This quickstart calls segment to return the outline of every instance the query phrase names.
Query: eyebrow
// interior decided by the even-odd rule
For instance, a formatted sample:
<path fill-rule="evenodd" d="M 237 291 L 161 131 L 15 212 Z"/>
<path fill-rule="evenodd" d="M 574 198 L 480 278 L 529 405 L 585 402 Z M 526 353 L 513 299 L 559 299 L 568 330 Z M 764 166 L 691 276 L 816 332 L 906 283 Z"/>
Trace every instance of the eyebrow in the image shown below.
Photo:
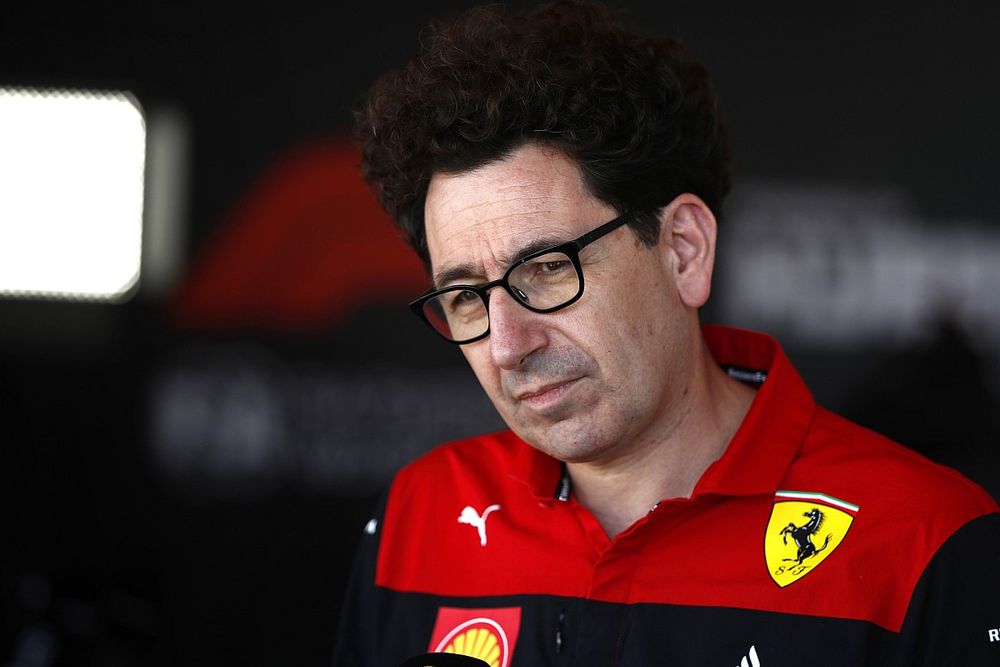
<path fill-rule="evenodd" d="M 435 288 L 440 288 L 451 283 L 468 282 L 476 278 L 482 277 L 480 268 L 470 263 L 463 263 L 443 268 L 434 274 L 433 281 Z M 500 258 L 502 266 L 508 267 L 525 257 L 535 253 L 567 242 L 561 237 L 548 236 L 535 239 L 529 243 L 505 255 Z"/>

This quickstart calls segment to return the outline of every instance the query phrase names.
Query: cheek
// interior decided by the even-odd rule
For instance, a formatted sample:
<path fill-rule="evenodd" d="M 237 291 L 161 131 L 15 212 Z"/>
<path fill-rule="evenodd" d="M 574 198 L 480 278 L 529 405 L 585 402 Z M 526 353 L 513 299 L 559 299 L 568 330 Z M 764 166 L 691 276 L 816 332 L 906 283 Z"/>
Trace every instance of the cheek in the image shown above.
<path fill-rule="evenodd" d="M 653 279 L 640 285 L 633 284 L 614 295 L 608 295 L 609 303 L 614 303 L 614 308 L 599 314 L 603 327 L 603 334 L 598 342 L 605 357 L 611 365 L 607 372 L 618 375 L 618 380 L 624 382 L 625 386 L 640 385 L 667 371 L 672 355 L 671 351 L 677 344 L 684 318 L 672 285 L 652 274 Z"/>
<path fill-rule="evenodd" d="M 604 354 L 617 355 L 639 346 L 644 348 L 651 339 L 656 339 L 661 335 L 665 320 L 669 317 L 670 305 L 665 285 L 645 283 L 641 285 L 620 284 L 611 289 L 602 290 L 595 294 L 585 319 L 579 325 L 593 330 L 592 339 Z"/>

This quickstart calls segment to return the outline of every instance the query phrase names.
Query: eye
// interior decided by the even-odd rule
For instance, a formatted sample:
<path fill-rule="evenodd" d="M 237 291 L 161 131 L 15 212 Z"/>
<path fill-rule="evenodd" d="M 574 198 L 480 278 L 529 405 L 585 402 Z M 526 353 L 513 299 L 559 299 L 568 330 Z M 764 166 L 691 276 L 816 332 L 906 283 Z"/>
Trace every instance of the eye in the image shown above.
<path fill-rule="evenodd" d="M 478 294 L 471 290 L 456 290 L 456 291 L 448 293 L 447 306 L 449 310 L 456 311 L 473 307 L 480 301 Z"/>
<path fill-rule="evenodd" d="M 570 264 L 569 260 L 551 260 L 538 264 L 538 271 L 542 273 L 554 273 L 568 268 Z"/>
<path fill-rule="evenodd" d="M 560 253 L 552 253 L 533 260 L 525 267 L 525 274 L 532 281 L 541 281 L 550 282 L 554 280 L 560 280 L 571 275 L 575 275 L 572 263 L 568 257 Z"/>

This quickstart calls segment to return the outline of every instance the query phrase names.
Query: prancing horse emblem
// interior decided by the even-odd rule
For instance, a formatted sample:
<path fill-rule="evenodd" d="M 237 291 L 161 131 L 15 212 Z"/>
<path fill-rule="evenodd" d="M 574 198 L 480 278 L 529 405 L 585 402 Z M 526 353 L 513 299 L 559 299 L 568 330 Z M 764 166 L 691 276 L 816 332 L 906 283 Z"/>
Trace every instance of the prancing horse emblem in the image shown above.
<path fill-rule="evenodd" d="M 796 561 L 801 565 L 806 558 L 814 557 L 828 547 L 833 533 L 827 535 L 822 546 L 817 548 L 812 541 L 812 537 L 824 523 L 824 514 L 817 508 L 813 508 L 808 512 L 803 513 L 803 517 L 808 517 L 809 521 L 800 527 L 790 523 L 781 530 L 782 542 L 787 545 L 787 538 L 790 534 L 798 549 L 795 558 L 784 558 L 783 561 Z"/>
<path fill-rule="evenodd" d="M 859 510 L 858 505 L 821 493 L 786 490 L 779 490 L 776 494 L 770 517 L 764 532 L 764 556 L 770 577 L 779 587 L 783 588 L 805 576 L 819 566 L 836 551 L 843 542 Z M 806 517 L 805 523 L 801 517 Z"/>

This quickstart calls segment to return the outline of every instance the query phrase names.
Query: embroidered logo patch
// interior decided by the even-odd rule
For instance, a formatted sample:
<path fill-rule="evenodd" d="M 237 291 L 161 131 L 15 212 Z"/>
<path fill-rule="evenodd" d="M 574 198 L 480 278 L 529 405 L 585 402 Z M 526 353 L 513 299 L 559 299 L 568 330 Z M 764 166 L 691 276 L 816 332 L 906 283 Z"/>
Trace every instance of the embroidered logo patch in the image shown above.
<path fill-rule="evenodd" d="M 459 654 L 477 658 L 484 661 L 492 667 L 509 667 L 519 630 L 521 611 L 520 607 L 484 609 L 469 609 L 440 607 L 429 646 L 429 651 Z"/>
<path fill-rule="evenodd" d="M 487 543 L 486 521 L 489 514 L 500 509 L 500 505 L 494 504 L 487 507 L 480 516 L 472 506 L 465 506 L 457 520 L 459 524 L 466 524 L 476 528 L 480 541 L 481 546 L 485 547 Z"/>
<path fill-rule="evenodd" d="M 764 538 L 765 560 L 772 580 L 782 588 L 800 579 L 820 565 L 843 541 L 859 509 L 856 505 L 823 494 L 791 491 L 778 491 Z"/>

